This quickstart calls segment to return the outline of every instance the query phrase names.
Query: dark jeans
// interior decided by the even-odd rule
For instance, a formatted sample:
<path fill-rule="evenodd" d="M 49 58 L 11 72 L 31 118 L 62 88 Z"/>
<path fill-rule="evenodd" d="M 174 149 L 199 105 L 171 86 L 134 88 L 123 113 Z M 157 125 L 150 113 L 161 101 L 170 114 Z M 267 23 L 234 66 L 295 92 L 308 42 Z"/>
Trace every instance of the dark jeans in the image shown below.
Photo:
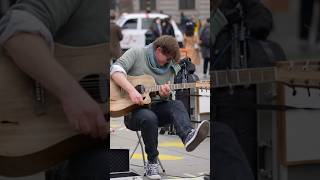
<path fill-rule="evenodd" d="M 203 70 L 203 74 L 206 74 L 209 67 L 210 70 L 210 58 L 204 58 L 204 65 Z"/>
<path fill-rule="evenodd" d="M 165 101 L 152 104 L 150 109 L 146 108 L 139 108 L 135 110 L 129 115 L 125 119 L 125 124 L 128 129 L 135 131 L 141 131 L 142 136 L 145 146 L 145 150 L 148 157 L 148 161 L 152 162 L 156 162 L 156 159 L 159 153 L 157 149 L 158 143 L 158 128 L 167 124 L 172 123 L 175 125 L 177 135 L 181 138 L 183 143 L 188 134 L 192 129 L 189 116 L 187 111 L 185 107 L 181 101 L 176 100 L 174 101 Z"/>
<path fill-rule="evenodd" d="M 224 124 L 217 122 L 213 122 L 213 130 L 211 131 L 211 135 L 213 138 L 211 142 L 211 151 L 212 155 L 211 168 L 213 167 L 213 175 L 211 174 L 214 180 L 254 180 L 254 177 L 248 162 L 234 133 L 231 128 Z"/>

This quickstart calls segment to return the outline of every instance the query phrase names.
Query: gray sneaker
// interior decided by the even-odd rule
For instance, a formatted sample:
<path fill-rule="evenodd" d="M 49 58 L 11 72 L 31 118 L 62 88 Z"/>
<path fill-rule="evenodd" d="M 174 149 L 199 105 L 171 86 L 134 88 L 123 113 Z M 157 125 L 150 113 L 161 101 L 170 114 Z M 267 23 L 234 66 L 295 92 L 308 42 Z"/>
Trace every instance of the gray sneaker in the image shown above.
<path fill-rule="evenodd" d="M 209 121 L 205 120 L 201 122 L 197 129 L 192 129 L 192 130 L 188 135 L 185 140 L 185 143 L 186 151 L 190 152 L 194 150 L 207 136 L 209 131 L 210 125 Z"/>
<path fill-rule="evenodd" d="M 159 169 L 158 165 L 159 167 L 158 163 L 152 163 L 148 162 L 147 164 L 146 171 L 146 176 L 150 179 L 157 180 L 161 179 L 161 177 L 159 173 Z"/>

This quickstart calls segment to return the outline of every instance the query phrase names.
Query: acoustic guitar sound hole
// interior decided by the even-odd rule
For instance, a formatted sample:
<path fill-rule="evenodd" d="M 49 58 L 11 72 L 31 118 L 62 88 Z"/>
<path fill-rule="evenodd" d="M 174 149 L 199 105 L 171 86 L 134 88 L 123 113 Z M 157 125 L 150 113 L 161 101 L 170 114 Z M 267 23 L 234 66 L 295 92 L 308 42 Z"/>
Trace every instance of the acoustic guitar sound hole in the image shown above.
<path fill-rule="evenodd" d="M 134 88 L 141 94 L 145 93 L 145 87 L 142 85 L 138 85 Z"/>

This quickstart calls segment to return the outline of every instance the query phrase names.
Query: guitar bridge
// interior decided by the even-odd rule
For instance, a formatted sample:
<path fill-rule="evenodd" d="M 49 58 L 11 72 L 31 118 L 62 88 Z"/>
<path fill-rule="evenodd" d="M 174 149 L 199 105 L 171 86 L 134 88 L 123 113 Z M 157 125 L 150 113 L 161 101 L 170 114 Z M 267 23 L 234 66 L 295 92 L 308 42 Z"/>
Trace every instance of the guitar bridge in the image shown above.
<path fill-rule="evenodd" d="M 39 82 L 34 81 L 34 110 L 35 114 L 40 115 L 41 115 L 45 114 L 47 107 L 47 100 L 46 91 Z"/>

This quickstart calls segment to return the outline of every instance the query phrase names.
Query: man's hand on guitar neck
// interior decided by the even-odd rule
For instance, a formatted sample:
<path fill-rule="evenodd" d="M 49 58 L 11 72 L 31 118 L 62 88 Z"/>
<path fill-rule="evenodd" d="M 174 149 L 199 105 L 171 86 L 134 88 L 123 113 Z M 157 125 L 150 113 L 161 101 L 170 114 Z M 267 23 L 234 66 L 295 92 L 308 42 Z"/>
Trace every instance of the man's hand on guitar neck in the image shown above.
<path fill-rule="evenodd" d="M 159 94 L 162 98 L 166 98 L 169 97 L 169 96 L 171 92 L 170 85 L 169 87 L 170 82 L 170 80 L 167 84 L 161 85 L 160 89 Z"/>
<path fill-rule="evenodd" d="M 81 87 L 77 81 L 57 61 L 51 53 L 44 40 L 40 35 L 25 33 L 19 33 L 10 38 L 8 41 L 4 43 L 4 47 L 16 65 L 23 71 L 39 82 L 59 99 L 63 106 L 66 115 L 72 126 L 76 129 L 85 134 L 89 134 L 93 137 L 107 138 L 107 123 L 99 106 Z"/>

